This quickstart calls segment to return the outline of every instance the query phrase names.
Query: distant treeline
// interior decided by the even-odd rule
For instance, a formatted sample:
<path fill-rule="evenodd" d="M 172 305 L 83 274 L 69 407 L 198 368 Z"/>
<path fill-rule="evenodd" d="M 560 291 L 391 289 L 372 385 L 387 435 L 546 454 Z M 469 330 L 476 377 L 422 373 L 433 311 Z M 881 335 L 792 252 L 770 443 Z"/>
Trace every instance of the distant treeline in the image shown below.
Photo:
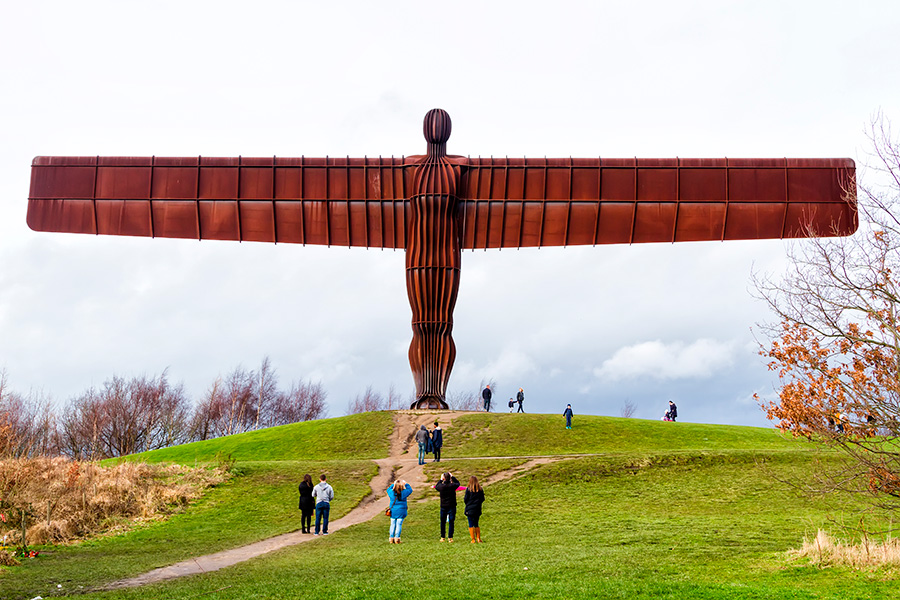
<path fill-rule="evenodd" d="M 167 447 L 193 441 L 210 439 L 256 429 L 320 418 L 326 414 L 326 393 L 320 383 L 294 381 L 286 388 L 282 388 L 267 356 L 257 370 L 247 370 L 239 366 L 226 375 L 215 380 L 198 402 L 191 402 L 181 383 L 171 384 L 165 371 L 160 375 L 125 378 L 114 375 L 97 388 L 93 387 L 65 402 L 61 409 L 55 409 L 50 399 L 40 394 L 23 395 L 9 389 L 6 371 L 0 371 L 0 457 L 66 456 L 79 460 L 97 460 Z"/>

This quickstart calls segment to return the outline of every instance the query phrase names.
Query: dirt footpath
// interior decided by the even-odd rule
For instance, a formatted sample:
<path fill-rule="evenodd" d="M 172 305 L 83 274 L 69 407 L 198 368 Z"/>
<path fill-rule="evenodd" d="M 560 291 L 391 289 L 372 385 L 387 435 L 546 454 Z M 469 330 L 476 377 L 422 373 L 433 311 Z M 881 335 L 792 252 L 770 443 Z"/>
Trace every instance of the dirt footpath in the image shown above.
<path fill-rule="evenodd" d="M 386 491 L 390 484 L 397 479 L 404 479 L 417 491 L 424 490 L 427 486 L 423 468 L 417 461 L 418 447 L 414 440 L 415 433 L 421 425 L 429 425 L 436 419 L 440 421 L 442 429 L 446 431 L 456 417 L 468 413 L 449 411 L 408 411 L 396 411 L 388 457 L 374 461 L 378 466 L 378 474 L 370 481 L 371 493 L 342 518 L 329 522 L 329 534 L 350 526 L 365 522 L 382 513 L 388 506 Z M 101 589 L 115 589 L 128 588 L 221 569 L 285 547 L 315 541 L 319 537 L 294 531 L 240 547 L 190 559 L 134 577 L 113 582 Z M 536 466 L 560 460 L 566 457 L 536 457 L 531 460 L 514 468 L 494 474 L 483 483 L 491 484 L 513 478 Z"/>

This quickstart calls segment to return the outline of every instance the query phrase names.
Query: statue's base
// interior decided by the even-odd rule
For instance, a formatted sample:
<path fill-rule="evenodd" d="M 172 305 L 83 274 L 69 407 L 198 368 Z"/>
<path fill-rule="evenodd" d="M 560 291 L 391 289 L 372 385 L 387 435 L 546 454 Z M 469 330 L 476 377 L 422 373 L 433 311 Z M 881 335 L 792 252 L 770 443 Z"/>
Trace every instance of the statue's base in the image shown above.
<path fill-rule="evenodd" d="M 421 397 L 411 404 L 410 409 L 415 410 L 449 410 L 449 407 L 443 399 L 436 397 Z"/>

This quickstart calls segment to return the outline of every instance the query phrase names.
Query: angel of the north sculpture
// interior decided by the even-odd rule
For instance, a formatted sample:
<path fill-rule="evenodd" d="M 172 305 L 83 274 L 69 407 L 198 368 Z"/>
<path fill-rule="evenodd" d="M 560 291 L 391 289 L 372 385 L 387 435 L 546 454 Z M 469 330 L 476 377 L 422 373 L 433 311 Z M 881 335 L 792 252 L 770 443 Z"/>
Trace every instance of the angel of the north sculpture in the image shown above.
<path fill-rule="evenodd" d="M 414 330 L 408 356 L 417 391 L 413 408 L 447 409 L 444 398 L 456 351 L 452 338 L 453 314 L 460 282 L 461 250 L 473 249 L 785 238 L 850 235 L 857 228 L 855 165 L 851 159 L 805 159 L 473 158 L 446 154 L 452 124 L 445 110 L 430 110 L 423 121 L 428 153 L 399 158 L 341 157 L 310 158 L 112 157 L 37 157 L 33 161 L 27 223 L 35 231 L 347 246 L 399 249 L 406 251 L 406 280 Z"/>

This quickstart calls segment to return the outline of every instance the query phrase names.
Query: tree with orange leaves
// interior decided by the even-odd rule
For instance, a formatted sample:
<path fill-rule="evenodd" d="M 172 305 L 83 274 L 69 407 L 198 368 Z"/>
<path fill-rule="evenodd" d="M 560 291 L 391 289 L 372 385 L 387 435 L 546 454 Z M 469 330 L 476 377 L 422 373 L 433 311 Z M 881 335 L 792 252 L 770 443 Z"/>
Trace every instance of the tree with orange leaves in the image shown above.
<path fill-rule="evenodd" d="M 900 508 L 900 350 L 900 232 L 900 145 L 892 137 L 889 125 L 880 115 L 868 131 L 873 150 L 866 168 L 867 185 L 859 184 L 860 229 L 850 238 L 816 238 L 796 244 L 790 252 L 791 267 L 783 279 L 755 278 L 756 289 L 778 317 L 776 323 L 762 326 L 772 341 L 760 352 L 770 360 L 769 368 L 779 374 L 781 385 L 776 401 L 760 401 L 768 416 L 782 430 L 842 451 L 849 459 L 820 473 L 823 491 L 845 491 L 867 495 L 877 506 Z"/>

